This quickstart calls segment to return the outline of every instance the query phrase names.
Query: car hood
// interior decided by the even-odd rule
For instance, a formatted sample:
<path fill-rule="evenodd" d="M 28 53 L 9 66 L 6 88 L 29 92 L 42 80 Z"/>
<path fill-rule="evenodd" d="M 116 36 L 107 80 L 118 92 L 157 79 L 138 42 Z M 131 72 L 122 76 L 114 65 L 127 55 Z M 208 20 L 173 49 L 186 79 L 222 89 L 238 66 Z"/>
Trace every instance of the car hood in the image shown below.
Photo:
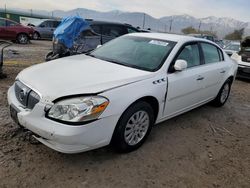
<path fill-rule="evenodd" d="M 42 96 L 42 100 L 43 99 L 51 101 L 59 97 L 78 94 L 93 94 L 101 92 L 112 89 L 143 80 L 152 77 L 154 73 L 124 66 L 112 63 L 84 55 L 78 55 L 74 56 L 68 57 L 32 66 L 24 70 L 18 75 L 17 79 L 25 84 Z"/>

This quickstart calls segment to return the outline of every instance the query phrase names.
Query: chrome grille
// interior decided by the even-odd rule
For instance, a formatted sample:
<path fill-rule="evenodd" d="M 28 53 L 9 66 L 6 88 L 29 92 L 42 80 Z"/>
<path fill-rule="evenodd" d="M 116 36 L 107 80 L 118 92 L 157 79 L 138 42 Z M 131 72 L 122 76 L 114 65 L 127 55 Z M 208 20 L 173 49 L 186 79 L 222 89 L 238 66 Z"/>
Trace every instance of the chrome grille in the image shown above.
<path fill-rule="evenodd" d="M 16 81 L 15 84 L 15 94 L 18 101 L 25 107 L 29 109 L 33 109 L 36 104 L 40 101 L 40 98 L 38 94 L 25 85 L 21 82 L 20 81 Z"/>

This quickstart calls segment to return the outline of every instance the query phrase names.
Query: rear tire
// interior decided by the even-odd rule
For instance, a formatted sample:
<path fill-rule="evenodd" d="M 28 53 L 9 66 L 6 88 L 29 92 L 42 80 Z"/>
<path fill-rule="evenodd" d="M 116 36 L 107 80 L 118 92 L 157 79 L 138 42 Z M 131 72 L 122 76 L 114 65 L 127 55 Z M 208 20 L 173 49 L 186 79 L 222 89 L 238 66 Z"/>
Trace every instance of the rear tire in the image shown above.
<path fill-rule="evenodd" d="M 216 98 L 212 101 L 212 105 L 218 107 L 220 107 L 224 105 L 227 101 L 230 94 L 231 88 L 231 84 L 232 84 L 231 80 L 228 79 L 223 85 L 218 94 Z"/>
<path fill-rule="evenodd" d="M 35 32 L 33 36 L 34 41 L 35 40 L 39 40 L 40 38 L 40 36 L 38 32 Z"/>
<path fill-rule="evenodd" d="M 27 34 L 21 33 L 22 34 L 18 34 L 17 38 L 17 42 L 20 44 L 27 44 L 29 42 L 29 38 Z"/>
<path fill-rule="evenodd" d="M 134 104 L 127 109 L 123 114 L 118 122 L 118 123 L 114 132 L 111 143 L 115 150 L 122 153 L 129 152 L 136 150 L 138 148 L 144 143 L 148 136 L 151 130 L 154 123 L 154 112 L 151 106 L 147 103 L 143 101 Z"/>

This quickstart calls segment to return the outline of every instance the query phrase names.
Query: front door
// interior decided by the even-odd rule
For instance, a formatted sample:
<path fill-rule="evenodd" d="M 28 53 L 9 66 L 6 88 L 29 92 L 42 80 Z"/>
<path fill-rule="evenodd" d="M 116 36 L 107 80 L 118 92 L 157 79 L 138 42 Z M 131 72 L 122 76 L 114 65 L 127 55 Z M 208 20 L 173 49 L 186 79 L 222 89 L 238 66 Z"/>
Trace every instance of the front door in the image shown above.
<path fill-rule="evenodd" d="M 168 88 L 165 107 L 164 112 L 164 117 L 170 117 L 180 113 L 198 104 L 203 100 L 201 95 L 203 88 L 203 76 L 201 73 L 202 61 L 199 46 L 197 43 L 190 43 L 182 47 L 179 54 L 174 61 L 181 59 L 187 61 L 188 66 L 186 70 L 180 71 L 174 71 L 168 75 Z"/>

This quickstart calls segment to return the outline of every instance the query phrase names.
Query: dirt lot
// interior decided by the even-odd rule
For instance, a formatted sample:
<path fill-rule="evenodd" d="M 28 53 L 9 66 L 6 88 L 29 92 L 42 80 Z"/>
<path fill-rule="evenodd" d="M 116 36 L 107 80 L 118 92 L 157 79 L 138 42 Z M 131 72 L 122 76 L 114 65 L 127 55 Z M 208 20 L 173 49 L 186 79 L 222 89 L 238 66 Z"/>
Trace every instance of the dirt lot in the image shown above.
<path fill-rule="evenodd" d="M 35 143 L 30 139 L 30 135 L 19 130 L 9 117 L 8 106 L 6 98 L 7 89 L 12 84 L 17 73 L 29 65 L 42 62 L 51 45 L 45 41 L 41 41 L 25 46 L 17 46 L 10 48 L 18 51 L 20 55 L 14 55 L 11 51 L 7 52 L 5 71 L 8 75 L 7 79 L 0 81 L 0 187 L 99 187 L 205 187 L 233 187 L 250 187 L 250 82 L 237 80 L 233 86 L 231 95 L 227 104 L 221 108 L 216 108 L 206 105 L 183 115 L 155 126 L 147 142 L 137 151 L 127 154 L 118 154 L 108 147 L 85 153 L 73 155 L 60 154 L 40 144 Z"/>

